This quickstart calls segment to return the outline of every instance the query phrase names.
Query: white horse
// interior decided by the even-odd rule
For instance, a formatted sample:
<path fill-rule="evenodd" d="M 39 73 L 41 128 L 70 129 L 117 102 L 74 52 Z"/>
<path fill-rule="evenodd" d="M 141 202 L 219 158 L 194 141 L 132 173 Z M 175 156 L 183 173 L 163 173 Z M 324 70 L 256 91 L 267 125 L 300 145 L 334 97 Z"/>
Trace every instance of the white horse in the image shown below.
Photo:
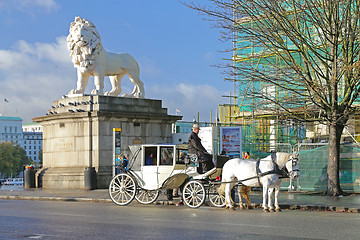
<path fill-rule="evenodd" d="M 226 208 L 233 209 L 233 204 L 231 200 L 230 193 L 237 179 L 243 185 L 251 187 L 263 187 L 263 203 L 262 205 L 265 212 L 274 211 L 274 207 L 272 203 L 272 196 L 275 188 L 275 211 L 281 211 L 278 202 L 278 195 L 280 190 L 281 182 L 280 175 L 286 171 L 286 174 L 293 179 L 299 176 L 298 159 L 298 154 L 291 154 L 278 152 L 258 161 L 250 159 L 240 159 L 238 158 L 229 160 L 224 164 L 222 172 L 222 183 L 218 190 L 219 194 L 223 194 L 225 188 L 225 198 Z M 268 197 L 268 205 L 265 204 Z"/>

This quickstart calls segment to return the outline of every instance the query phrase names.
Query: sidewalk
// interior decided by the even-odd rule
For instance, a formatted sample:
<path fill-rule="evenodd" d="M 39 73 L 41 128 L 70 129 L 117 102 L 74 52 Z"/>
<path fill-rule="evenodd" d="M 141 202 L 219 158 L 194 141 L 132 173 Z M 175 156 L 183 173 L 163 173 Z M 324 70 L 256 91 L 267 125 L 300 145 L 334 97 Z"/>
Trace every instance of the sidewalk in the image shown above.
<path fill-rule="evenodd" d="M 102 203 L 112 203 L 107 189 L 88 190 L 66 189 L 47 189 L 37 188 L 25 190 L 23 187 L 1 186 L 0 189 L 0 199 L 19 200 L 35 200 L 58 201 L 72 201 Z M 279 195 L 279 204 L 282 209 L 293 209 L 312 210 L 348 212 L 360 213 L 360 194 L 352 194 L 348 196 L 338 197 L 332 197 L 324 196 L 319 193 L 309 192 L 293 192 L 281 191 Z M 254 191 L 250 193 L 251 200 L 255 207 L 260 207 L 262 200 L 261 192 Z M 178 198 L 173 201 L 167 201 L 165 194 L 160 194 L 159 198 L 154 204 L 174 205 L 178 202 Z M 131 204 L 138 204 L 135 199 Z"/>

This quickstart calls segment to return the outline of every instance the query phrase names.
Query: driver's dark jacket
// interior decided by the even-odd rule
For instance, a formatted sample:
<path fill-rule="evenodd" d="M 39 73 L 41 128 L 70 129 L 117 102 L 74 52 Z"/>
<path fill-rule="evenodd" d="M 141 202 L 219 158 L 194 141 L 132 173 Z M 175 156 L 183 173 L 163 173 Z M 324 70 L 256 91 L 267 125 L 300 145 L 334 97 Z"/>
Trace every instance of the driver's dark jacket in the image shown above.
<path fill-rule="evenodd" d="M 214 167 L 214 165 L 211 159 L 211 156 L 206 150 L 201 143 L 201 140 L 195 132 L 192 132 L 189 137 L 188 144 L 188 150 L 189 154 L 196 154 L 198 157 L 200 164 L 198 165 L 200 165 L 197 169 L 198 173 L 204 173 L 210 170 Z"/>
<path fill-rule="evenodd" d="M 188 152 L 191 154 L 195 154 L 199 155 L 201 153 L 207 153 L 206 149 L 205 149 L 201 143 L 201 140 L 195 132 L 192 132 L 189 137 L 188 144 Z"/>

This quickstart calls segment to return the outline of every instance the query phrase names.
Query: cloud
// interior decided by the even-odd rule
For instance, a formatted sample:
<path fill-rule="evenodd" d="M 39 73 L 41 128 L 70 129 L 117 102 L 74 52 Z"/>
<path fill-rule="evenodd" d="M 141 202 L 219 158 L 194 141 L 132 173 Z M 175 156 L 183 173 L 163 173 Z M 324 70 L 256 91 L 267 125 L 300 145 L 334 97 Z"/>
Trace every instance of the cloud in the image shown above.
<path fill-rule="evenodd" d="M 56 39 L 55 43 L 38 43 L 31 44 L 25 41 L 21 40 L 15 43 L 11 50 L 0 49 L 0 85 L 1 83 L 0 93 L 1 101 L 4 97 L 10 101 L 6 105 L 6 115 L 11 116 L 19 116 L 23 118 L 24 122 L 31 122 L 33 117 L 44 116 L 46 112 L 50 107 L 53 101 L 60 98 L 76 85 L 76 72 L 69 56 L 69 52 L 66 48 L 66 41 L 65 36 Z M 0 110 L 5 115 L 5 106 Z"/>
<path fill-rule="evenodd" d="M 34 12 L 41 12 L 50 13 L 59 9 L 60 7 L 58 3 L 54 0 L 0 0 L 0 10 L 4 10 L 11 11 L 13 10 L 21 12 L 30 14 L 34 14 Z"/>
<path fill-rule="evenodd" d="M 180 84 L 172 85 L 170 84 L 166 86 L 162 85 L 152 85 L 148 91 L 147 89 L 147 96 L 151 98 L 158 99 L 162 99 L 164 107 L 168 108 L 168 113 L 174 115 L 176 114 L 176 109 L 179 109 L 180 111 L 179 115 L 183 116 L 183 121 L 191 121 L 195 118 L 197 119 L 198 112 L 200 116 L 200 121 L 210 121 L 210 111 L 212 114 L 213 121 L 216 115 L 216 110 L 219 104 L 225 100 L 220 97 L 225 94 L 214 87 L 206 84 L 192 84 L 178 83 Z"/>

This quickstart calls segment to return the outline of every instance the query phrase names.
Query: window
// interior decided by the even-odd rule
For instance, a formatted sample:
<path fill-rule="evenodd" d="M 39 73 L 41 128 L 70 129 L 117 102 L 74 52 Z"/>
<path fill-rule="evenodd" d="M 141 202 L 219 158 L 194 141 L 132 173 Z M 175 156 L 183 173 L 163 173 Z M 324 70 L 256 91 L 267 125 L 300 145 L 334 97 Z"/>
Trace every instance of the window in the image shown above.
<path fill-rule="evenodd" d="M 149 165 L 147 166 L 153 165 L 157 165 L 157 147 L 145 147 L 145 161 L 144 165 Z"/>
<path fill-rule="evenodd" d="M 176 163 L 179 164 L 185 164 L 186 158 L 186 157 L 188 154 L 188 150 L 181 149 L 177 149 L 176 159 Z"/>
<path fill-rule="evenodd" d="M 161 147 L 160 150 L 161 155 L 160 156 L 160 165 L 168 165 L 172 166 L 173 165 L 173 161 L 174 149 L 173 147 Z"/>

